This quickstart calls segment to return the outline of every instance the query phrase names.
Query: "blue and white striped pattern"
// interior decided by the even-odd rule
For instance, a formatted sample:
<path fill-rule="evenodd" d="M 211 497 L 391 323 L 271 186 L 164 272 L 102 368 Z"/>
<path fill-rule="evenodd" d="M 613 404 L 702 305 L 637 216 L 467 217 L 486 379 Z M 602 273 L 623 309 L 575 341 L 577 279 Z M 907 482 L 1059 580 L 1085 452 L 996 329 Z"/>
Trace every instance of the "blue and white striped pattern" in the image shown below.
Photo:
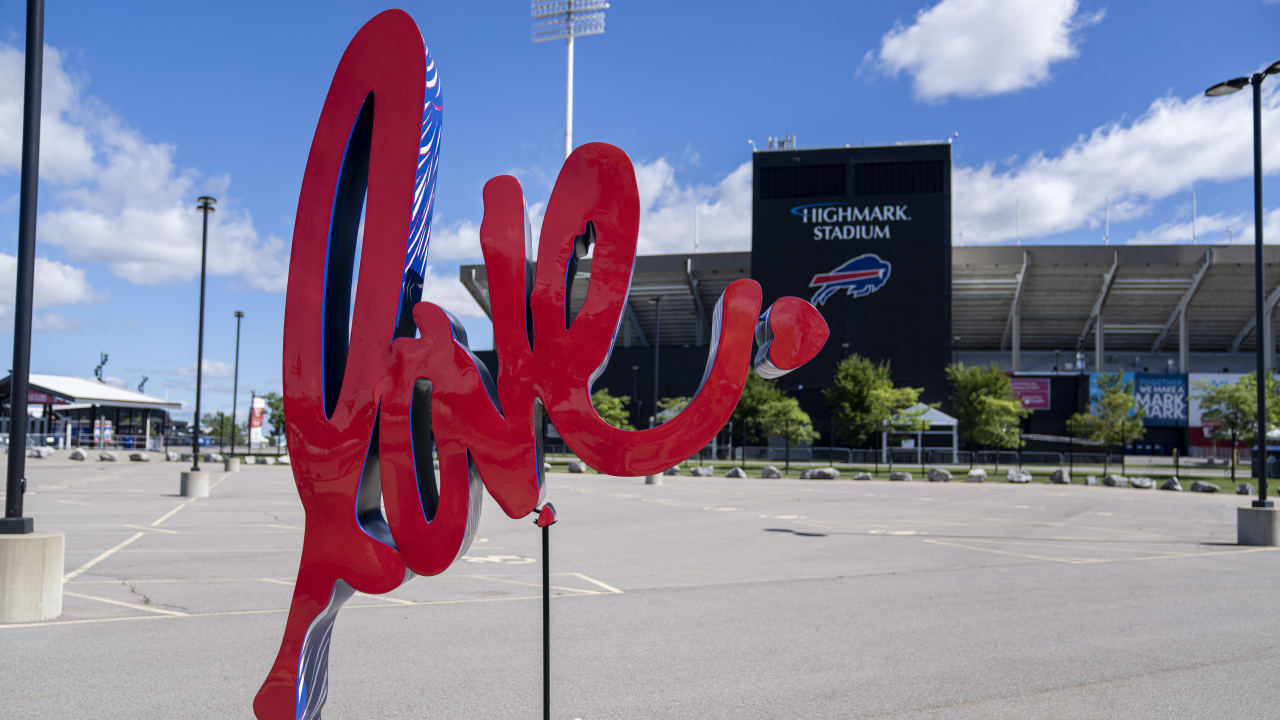
<path fill-rule="evenodd" d="M 405 258 L 404 284 L 413 303 L 420 299 L 422 279 L 425 275 L 437 179 L 442 118 L 442 93 L 438 74 L 433 57 L 428 49 L 426 53 L 426 81 L 419 150 L 419 155 L 414 187 L 414 201 Z"/>

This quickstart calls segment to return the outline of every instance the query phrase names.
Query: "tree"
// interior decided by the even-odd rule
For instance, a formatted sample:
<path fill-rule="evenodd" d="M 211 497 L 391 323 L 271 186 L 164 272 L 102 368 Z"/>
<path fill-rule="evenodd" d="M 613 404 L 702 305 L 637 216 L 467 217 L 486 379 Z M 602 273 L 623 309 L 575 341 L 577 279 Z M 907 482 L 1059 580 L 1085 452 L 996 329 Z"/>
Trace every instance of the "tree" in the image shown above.
<path fill-rule="evenodd" d="M 1257 440 L 1257 377 L 1256 372 L 1244 376 L 1234 384 L 1218 385 L 1207 382 L 1196 382 L 1197 387 L 1204 393 L 1200 401 L 1206 434 L 1213 439 L 1229 439 L 1232 445 L 1231 475 L 1233 482 L 1236 478 L 1235 446 L 1238 441 L 1253 446 Z M 1268 425 L 1276 424 L 1280 416 L 1280 388 L 1274 378 L 1270 378 L 1266 389 L 1267 395 Z"/>
<path fill-rule="evenodd" d="M 838 365 L 832 387 L 824 391 L 824 396 L 834 415 L 837 434 L 845 441 L 858 447 L 885 431 L 912 432 L 927 429 L 929 424 L 922 418 L 929 406 L 912 407 L 919 403 L 921 388 L 895 387 L 890 376 L 890 364 L 886 361 L 879 364 L 856 354 L 848 357 Z"/>
<path fill-rule="evenodd" d="M 273 444 L 279 444 L 279 439 L 285 435 L 285 421 L 283 407 L 283 398 L 279 393 L 269 392 L 262 396 L 266 402 L 267 415 L 265 421 L 267 434 L 271 437 Z"/>
<path fill-rule="evenodd" d="M 767 441 L 769 434 L 760 423 L 767 406 L 784 396 L 776 387 L 773 382 L 762 378 L 756 372 L 749 372 L 743 392 L 731 417 L 730 421 L 740 433 L 744 445 L 748 442 L 762 443 Z"/>
<path fill-rule="evenodd" d="M 684 410 L 691 401 L 691 397 L 681 396 L 674 397 L 666 397 L 659 399 L 658 404 L 659 409 L 658 418 L 659 422 L 665 422 Z"/>
<path fill-rule="evenodd" d="M 762 407 L 758 421 L 762 433 L 767 436 L 781 436 L 786 444 L 786 453 L 784 459 L 784 470 L 789 470 L 790 451 L 793 444 L 808 444 L 819 436 L 813 428 L 810 416 L 802 410 L 796 398 L 785 395 L 781 390 L 777 390 L 777 395 L 769 402 Z"/>
<path fill-rule="evenodd" d="M 959 423 L 959 440 L 972 449 L 975 444 L 1003 449 L 1022 447 L 1021 421 L 1032 413 L 1023 407 L 1020 400 L 1014 393 L 1008 376 L 993 363 L 988 367 L 966 366 L 962 363 L 955 363 L 946 367 L 946 374 L 952 389 L 951 398 L 953 411 Z"/>
<path fill-rule="evenodd" d="M 630 422 L 630 414 L 626 408 L 630 400 L 630 396 L 622 396 L 618 397 L 611 395 L 607 389 L 603 388 L 594 392 L 591 396 L 592 403 L 596 411 L 605 422 L 624 430 L 634 430 Z"/>
<path fill-rule="evenodd" d="M 1089 412 L 1076 412 L 1068 421 L 1068 430 L 1077 436 L 1101 442 L 1106 449 L 1117 445 L 1121 447 L 1139 439 L 1146 433 L 1143 421 L 1145 411 L 1137 403 L 1133 395 L 1133 381 L 1124 379 L 1121 373 L 1101 373 L 1097 377 L 1098 396 L 1091 398 Z M 1104 473 L 1109 470 L 1109 451 L 1104 456 Z"/>
<path fill-rule="evenodd" d="M 234 423 L 231 417 L 225 413 L 220 411 L 214 414 L 205 414 L 201 424 L 209 427 L 211 436 L 215 438 L 220 446 L 232 442 L 234 431 L 234 442 L 239 443 L 245 442 L 246 434 L 243 426 Z"/>

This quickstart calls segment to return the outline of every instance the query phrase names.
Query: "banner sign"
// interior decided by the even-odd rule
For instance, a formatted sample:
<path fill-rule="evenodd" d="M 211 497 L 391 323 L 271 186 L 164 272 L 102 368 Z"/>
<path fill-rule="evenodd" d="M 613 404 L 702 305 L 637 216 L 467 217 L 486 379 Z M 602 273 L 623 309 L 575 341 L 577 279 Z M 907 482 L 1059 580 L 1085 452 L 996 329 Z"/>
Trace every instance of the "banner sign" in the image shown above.
<path fill-rule="evenodd" d="M 1010 381 L 1014 395 L 1018 397 L 1021 401 L 1023 408 L 1035 411 L 1051 410 L 1050 396 L 1051 378 L 1041 378 L 1019 377 L 1010 377 Z"/>
<path fill-rule="evenodd" d="M 1188 393 L 1187 376 L 1179 374 L 1159 374 L 1137 373 L 1134 382 L 1134 394 L 1137 405 L 1145 411 L 1144 424 L 1149 427 L 1178 427 L 1187 425 Z"/>
<path fill-rule="evenodd" d="M 1206 423 L 1203 418 L 1201 400 L 1205 394 L 1204 386 L 1221 386 L 1237 383 L 1245 374 L 1243 373 L 1193 373 L 1188 376 L 1189 382 L 1188 425 L 1192 427 L 1204 427 Z"/>
<path fill-rule="evenodd" d="M 261 444 L 265 442 L 263 426 L 266 407 L 266 399 L 263 397 L 255 396 L 252 401 L 248 422 L 249 432 L 249 441 L 251 445 L 255 444 Z"/>
<path fill-rule="evenodd" d="M 34 390 L 28 390 L 28 405 L 59 405 L 70 404 L 68 401 L 54 395 L 40 391 Z"/>
<path fill-rule="evenodd" d="M 546 207 L 535 260 L 521 185 L 511 176 L 494 177 L 485 186 L 480 240 L 488 278 L 499 383 L 469 349 L 465 330 L 445 308 L 421 300 L 443 108 L 437 69 L 416 25 L 402 10 L 378 14 L 355 35 L 339 62 L 315 130 L 301 189 L 288 273 L 283 354 L 284 409 L 294 477 L 305 512 L 304 544 L 279 652 L 253 703 L 258 720 L 319 720 L 327 694 L 328 655 L 333 624 L 342 605 L 356 593 L 386 594 L 412 577 L 441 574 L 467 551 L 479 521 L 483 490 L 513 519 L 544 509 L 543 417 L 550 419 L 578 458 L 604 474 L 628 476 L 662 473 L 709 443 L 730 418 L 752 368 L 763 377 L 778 377 L 813 359 L 830 333 L 819 311 L 800 297 L 780 297 L 762 313 L 762 287 L 748 278 L 730 283 L 715 306 L 710 350 L 701 385 L 685 409 L 653 429 L 626 432 L 603 421 L 590 402 L 590 387 L 607 363 L 626 308 L 636 251 L 641 206 L 633 166 L 621 149 L 597 142 L 580 146 L 565 160 Z M 576 317 L 567 313 L 577 261 L 593 251 L 592 277 Z M 357 243 L 363 206 L 366 213 L 364 243 Z"/>

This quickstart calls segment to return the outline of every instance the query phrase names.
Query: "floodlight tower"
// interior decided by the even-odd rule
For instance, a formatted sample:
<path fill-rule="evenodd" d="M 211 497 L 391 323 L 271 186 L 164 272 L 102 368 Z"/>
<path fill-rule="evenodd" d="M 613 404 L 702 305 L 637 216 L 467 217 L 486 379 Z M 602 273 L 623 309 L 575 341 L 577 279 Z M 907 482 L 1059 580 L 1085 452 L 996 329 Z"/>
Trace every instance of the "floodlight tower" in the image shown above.
<path fill-rule="evenodd" d="M 564 154 L 567 159 L 572 149 L 574 37 L 603 34 L 605 29 L 605 10 L 611 7 L 606 0 L 531 0 L 532 30 L 532 42 L 538 42 L 565 39 L 567 44 L 566 109 Z"/>

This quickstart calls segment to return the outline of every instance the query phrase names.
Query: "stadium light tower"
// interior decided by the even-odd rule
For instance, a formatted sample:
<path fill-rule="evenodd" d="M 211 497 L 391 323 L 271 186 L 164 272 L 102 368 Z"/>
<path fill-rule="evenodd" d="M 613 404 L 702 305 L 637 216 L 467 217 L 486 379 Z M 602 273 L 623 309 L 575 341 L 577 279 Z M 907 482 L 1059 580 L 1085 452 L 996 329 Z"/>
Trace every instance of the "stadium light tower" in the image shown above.
<path fill-rule="evenodd" d="M 563 39 L 567 41 L 566 109 L 564 155 L 568 157 L 572 149 L 574 37 L 603 34 L 605 29 L 605 10 L 611 7 L 606 0 L 531 0 L 532 30 L 532 39 L 534 43 Z"/>
<path fill-rule="evenodd" d="M 1268 380 L 1266 366 L 1264 334 L 1268 330 L 1263 327 L 1263 298 L 1264 284 L 1262 184 L 1261 84 L 1267 76 L 1280 73 L 1280 60 L 1263 70 L 1246 77 L 1239 77 L 1213 85 L 1205 91 L 1206 96 L 1215 97 L 1231 94 L 1249 85 L 1253 86 L 1253 134 L 1254 168 L 1255 236 L 1255 309 L 1257 321 L 1255 328 L 1256 339 L 1257 415 L 1257 440 L 1256 463 L 1259 485 L 1259 497 L 1251 504 L 1256 508 L 1267 508 L 1273 505 L 1266 497 L 1267 485 L 1266 450 L 1267 438 L 1266 392 Z"/>

